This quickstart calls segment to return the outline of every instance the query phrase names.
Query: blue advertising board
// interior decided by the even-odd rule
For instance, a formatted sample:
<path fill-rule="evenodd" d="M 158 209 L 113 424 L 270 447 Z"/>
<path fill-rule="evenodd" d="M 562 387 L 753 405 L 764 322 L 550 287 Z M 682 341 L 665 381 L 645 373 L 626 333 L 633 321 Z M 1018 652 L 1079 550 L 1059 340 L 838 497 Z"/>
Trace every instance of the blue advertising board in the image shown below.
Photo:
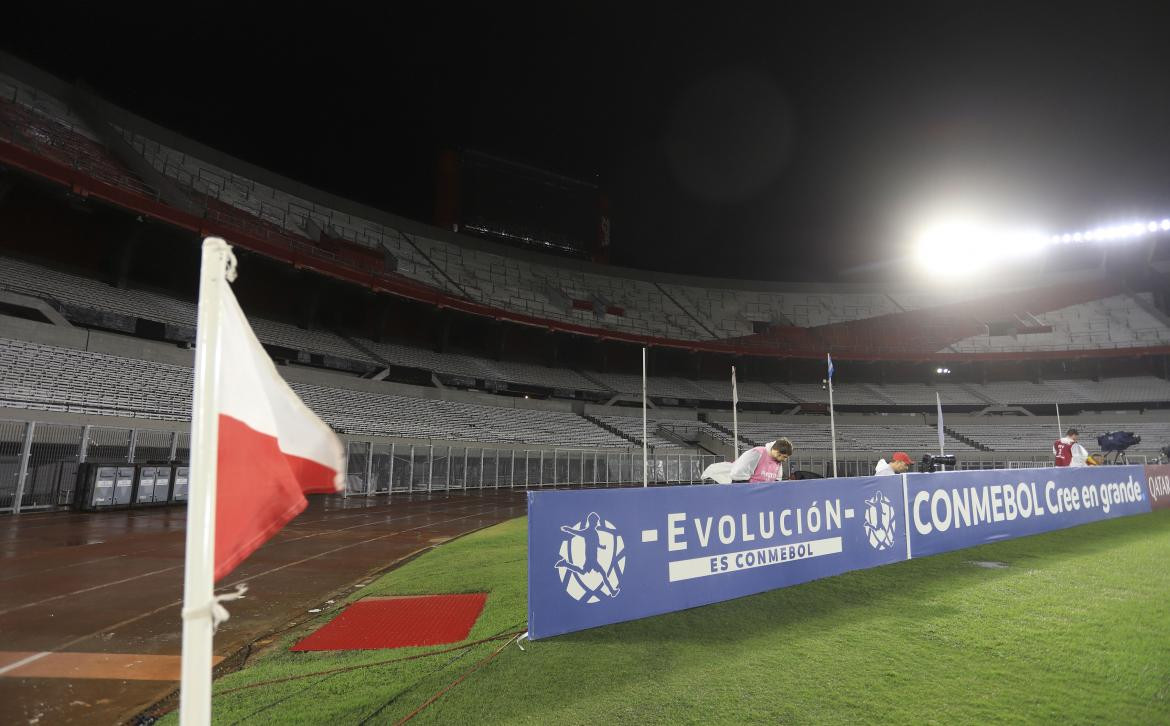
<path fill-rule="evenodd" d="M 537 638 L 708 604 L 853 570 L 877 566 L 905 558 L 904 508 L 901 479 L 871 477 L 771 484 L 713 485 L 635 489 L 529 492 L 529 633 Z"/>
<path fill-rule="evenodd" d="M 996 470 L 906 475 L 911 537 L 910 552 L 915 557 L 931 555 L 1000 540 L 1026 536 L 1105 519 L 1147 512 L 1151 509 L 1146 492 L 1144 466 L 1125 466 Z"/>
<path fill-rule="evenodd" d="M 1143 466 L 1070 469 L 998 470 L 812 480 L 781 483 L 529 492 L 529 634 L 536 639 L 727 600 L 855 570 L 1114 517 L 1151 511 Z"/>

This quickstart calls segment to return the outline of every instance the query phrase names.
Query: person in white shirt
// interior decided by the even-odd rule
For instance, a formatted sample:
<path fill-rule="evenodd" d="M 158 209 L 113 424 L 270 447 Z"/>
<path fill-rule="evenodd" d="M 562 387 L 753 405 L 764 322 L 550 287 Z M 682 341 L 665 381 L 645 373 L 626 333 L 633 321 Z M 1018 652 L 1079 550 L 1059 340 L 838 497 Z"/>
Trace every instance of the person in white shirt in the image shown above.
<path fill-rule="evenodd" d="M 884 476 L 895 475 L 905 473 L 911 469 L 913 464 L 912 460 L 907 453 L 899 451 L 894 453 L 888 463 L 885 459 L 879 459 L 875 471 L 875 476 Z"/>

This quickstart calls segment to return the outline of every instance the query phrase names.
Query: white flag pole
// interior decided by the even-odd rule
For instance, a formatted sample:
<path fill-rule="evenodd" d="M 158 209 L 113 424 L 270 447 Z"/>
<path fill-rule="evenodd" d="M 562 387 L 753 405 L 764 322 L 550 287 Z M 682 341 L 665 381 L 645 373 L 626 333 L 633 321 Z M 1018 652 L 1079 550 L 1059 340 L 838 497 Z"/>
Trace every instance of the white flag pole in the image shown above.
<path fill-rule="evenodd" d="M 831 437 L 833 465 L 833 478 L 838 477 L 837 464 L 837 451 L 835 429 L 835 413 L 833 399 L 833 377 L 831 367 L 832 366 L 830 353 L 826 355 L 827 361 L 830 368 L 828 379 L 829 402 L 831 429 Z"/>
<path fill-rule="evenodd" d="M 218 437 L 216 402 L 221 361 L 218 353 L 222 288 L 235 273 L 229 273 L 229 261 L 234 262 L 229 246 L 221 238 L 206 238 L 203 243 L 198 303 L 193 401 L 192 407 L 190 484 L 187 510 L 181 666 L 180 721 L 181 726 L 204 726 L 211 723 L 211 704 L 214 583 L 214 558 Z"/>
<path fill-rule="evenodd" d="M 1058 430 L 1058 439 L 1064 437 L 1065 433 L 1063 428 L 1061 425 L 1061 419 L 1060 414 L 1059 403 L 1055 403 L 1056 410 L 1056 414 Z"/>
<path fill-rule="evenodd" d="M 937 430 L 940 456 L 945 454 L 944 442 L 945 438 L 944 429 L 943 412 L 941 406 L 941 399 L 939 394 L 936 390 L 937 418 Z"/>
<path fill-rule="evenodd" d="M 733 461 L 738 460 L 739 450 L 738 425 L 738 418 L 737 414 L 738 402 L 736 372 L 734 364 L 731 368 L 732 390 L 733 414 L 733 442 L 734 450 Z"/>
<path fill-rule="evenodd" d="M 648 436 L 647 427 L 647 380 L 646 347 L 642 348 L 642 406 L 643 440 L 643 483 L 644 487 L 648 487 L 648 445 L 647 440 Z"/>

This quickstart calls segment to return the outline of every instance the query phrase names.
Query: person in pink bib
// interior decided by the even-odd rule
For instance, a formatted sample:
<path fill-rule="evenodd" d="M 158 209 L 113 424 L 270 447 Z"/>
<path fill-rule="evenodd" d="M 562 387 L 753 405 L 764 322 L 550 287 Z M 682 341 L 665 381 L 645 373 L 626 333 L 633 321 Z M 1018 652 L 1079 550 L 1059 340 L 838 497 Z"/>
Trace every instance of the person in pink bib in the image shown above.
<path fill-rule="evenodd" d="M 754 447 L 741 454 L 733 464 L 731 470 L 731 481 L 752 483 L 781 481 L 783 477 L 783 464 L 792 455 L 793 449 L 791 442 L 786 438 L 780 438 L 763 446 Z"/>

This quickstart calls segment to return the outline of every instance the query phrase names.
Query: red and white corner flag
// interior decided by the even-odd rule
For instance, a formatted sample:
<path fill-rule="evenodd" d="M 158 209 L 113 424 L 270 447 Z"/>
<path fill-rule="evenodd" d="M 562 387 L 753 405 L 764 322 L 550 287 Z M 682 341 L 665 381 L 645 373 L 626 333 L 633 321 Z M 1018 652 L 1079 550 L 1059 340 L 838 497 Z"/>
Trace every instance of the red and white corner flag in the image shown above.
<path fill-rule="evenodd" d="M 307 506 L 306 493 L 328 493 L 342 490 L 345 450 L 333 431 L 304 405 L 279 374 L 252 331 L 229 286 L 235 275 L 235 259 L 229 246 L 220 238 L 204 239 L 199 297 L 192 427 L 191 466 L 186 541 L 180 717 L 181 724 L 210 723 L 211 647 L 215 625 L 226 615 L 214 596 L 213 586 Z"/>

